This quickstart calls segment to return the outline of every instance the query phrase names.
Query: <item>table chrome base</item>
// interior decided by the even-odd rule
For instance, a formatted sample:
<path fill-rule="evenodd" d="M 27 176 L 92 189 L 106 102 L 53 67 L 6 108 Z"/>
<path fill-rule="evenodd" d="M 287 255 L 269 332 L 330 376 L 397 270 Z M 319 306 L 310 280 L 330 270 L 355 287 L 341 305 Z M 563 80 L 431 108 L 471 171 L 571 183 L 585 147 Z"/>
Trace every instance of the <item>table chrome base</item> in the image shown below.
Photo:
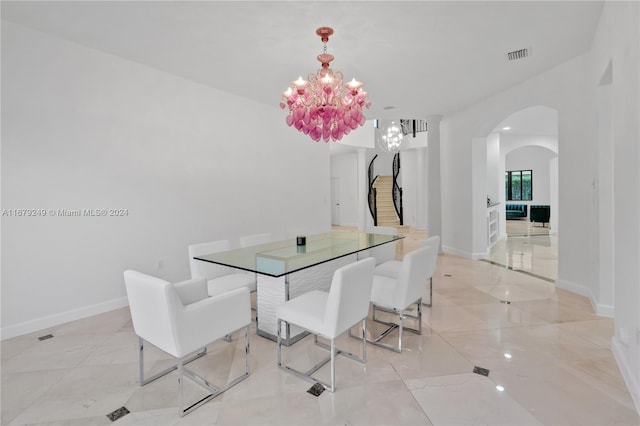
<path fill-rule="evenodd" d="M 308 332 L 303 332 L 293 336 L 287 338 L 281 337 L 282 345 L 289 347 L 305 337 L 311 333 Z M 271 340 L 277 343 L 277 336 L 263 330 L 257 329 L 257 335 Z"/>

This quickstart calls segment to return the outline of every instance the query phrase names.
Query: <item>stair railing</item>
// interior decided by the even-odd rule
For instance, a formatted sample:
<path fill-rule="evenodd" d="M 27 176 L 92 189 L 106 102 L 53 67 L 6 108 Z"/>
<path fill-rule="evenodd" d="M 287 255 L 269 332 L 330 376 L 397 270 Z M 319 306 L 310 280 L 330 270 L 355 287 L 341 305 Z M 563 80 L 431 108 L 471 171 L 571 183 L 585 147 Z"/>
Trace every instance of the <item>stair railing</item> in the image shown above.
<path fill-rule="evenodd" d="M 377 191 L 374 184 L 379 175 L 373 176 L 374 172 L 374 161 L 377 157 L 377 153 L 372 159 L 369 165 L 368 170 L 368 180 L 369 184 L 368 189 L 368 198 L 369 210 L 372 216 L 373 220 L 374 226 L 377 226 Z"/>
<path fill-rule="evenodd" d="M 427 120 L 405 119 L 401 119 L 400 122 L 403 135 L 413 134 L 412 135 L 415 139 L 416 133 L 421 132 L 427 132 Z"/>
<path fill-rule="evenodd" d="M 393 204 L 401 226 L 403 225 L 403 192 L 401 188 L 398 183 L 398 179 L 400 168 L 400 153 L 395 153 L 393 160 Z"/>

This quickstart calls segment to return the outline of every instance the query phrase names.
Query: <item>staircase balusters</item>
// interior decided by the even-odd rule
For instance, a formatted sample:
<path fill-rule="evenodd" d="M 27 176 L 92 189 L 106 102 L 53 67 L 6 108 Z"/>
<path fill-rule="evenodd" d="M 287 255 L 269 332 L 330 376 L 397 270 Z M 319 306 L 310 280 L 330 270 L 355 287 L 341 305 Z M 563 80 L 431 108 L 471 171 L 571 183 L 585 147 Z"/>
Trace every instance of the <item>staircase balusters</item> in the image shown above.
<path fill-rule="evenodd" d="M 395 209 L 397 215 L 401 226 L 403 225 L 403 212 L 402 189 L 398 183 L 398 179 L 400 168 L 400 153 L 395 153 L 393 160 L 393 202 Z"/>
<path fill-rule="evenodd" d="M 373 220 L 374 226 L 377 226 L 377 191 L 374 184 L 378 176 L 373 176 L 374 172 L 373 169 L 374 161 L 377 157 L 377 153 L 372 159 L 369 166 L 368 171 L 369 190 L 368 194 L 368 198 L 369 210 L 372 216 Z"/>

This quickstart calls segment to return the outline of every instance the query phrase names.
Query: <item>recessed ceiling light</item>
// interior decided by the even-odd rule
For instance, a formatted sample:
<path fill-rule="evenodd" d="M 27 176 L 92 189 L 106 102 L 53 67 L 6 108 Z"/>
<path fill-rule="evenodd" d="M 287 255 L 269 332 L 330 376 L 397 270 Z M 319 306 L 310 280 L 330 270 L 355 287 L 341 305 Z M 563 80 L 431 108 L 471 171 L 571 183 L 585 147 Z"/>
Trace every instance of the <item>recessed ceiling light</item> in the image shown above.
<path fill-rule="evenodd" d="M 503 127 L 502 130 L 507 131 L 505 130 L 509 130 L 512 128 L 510 127 L 506 126 L 508 127 Z"/>
<path fill-rule="evenodd" d="M 509 353 L 505 353 L 504 356 L 505 358 L 510 359 L 512 358 L 512 355 Z"/>
<path fill-rule="evenodd" d="M 395 109 L 395 106 L 386 106 L 382 109 L 386 110 L 390 110 Z"/>
<path fill-rule="evenodd" d="M 497 385 L 496 388 L 499 392 L 502 392 L 506 389 L 503 386 L 499 385 Z"/>

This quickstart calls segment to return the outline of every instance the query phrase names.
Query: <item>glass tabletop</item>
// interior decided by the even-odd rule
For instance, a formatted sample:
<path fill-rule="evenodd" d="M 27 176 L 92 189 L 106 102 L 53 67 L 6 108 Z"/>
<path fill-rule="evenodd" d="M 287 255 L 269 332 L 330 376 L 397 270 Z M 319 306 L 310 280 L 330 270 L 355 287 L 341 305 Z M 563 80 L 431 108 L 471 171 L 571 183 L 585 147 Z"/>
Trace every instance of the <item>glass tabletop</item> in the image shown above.
<path fill-rule="evenodd" d="M 271 276 L 278 277 L 368 249 L 384 244 L 400 240 L 404 236 L 365 233 L 361 231 L 331 231 L 331 232 L 307 236 L 305 245 L 299 247 L 296 243 L 296 238 L 248 247 L 209 254 L 194 257 L 195 259 Z"/>

